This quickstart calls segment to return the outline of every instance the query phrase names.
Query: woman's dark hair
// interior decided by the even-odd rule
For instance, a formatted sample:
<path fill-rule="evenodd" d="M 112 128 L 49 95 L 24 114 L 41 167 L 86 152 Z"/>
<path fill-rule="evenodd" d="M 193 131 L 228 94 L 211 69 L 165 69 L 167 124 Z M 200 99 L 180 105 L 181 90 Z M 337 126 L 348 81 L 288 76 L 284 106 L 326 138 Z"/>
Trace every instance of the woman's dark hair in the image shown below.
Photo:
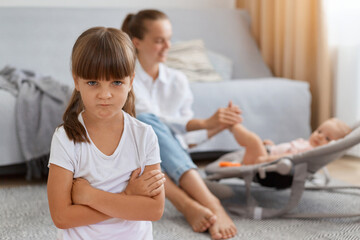
<path fill-rule="evenodd" d="M 90 80 L 105 80 L 122 79 L 133 76 L 135 69 L 135 62 L 136 56 L 135 49 L 129 37 L 125 33 L 118 29 L 101 27 L 95 27 L 87 30 L 80 35 L 73 46 L 71 58 L 71 67 L 74 78 Z M 84 108 L 80 94 L 76 89 L 73 92 L 70 102 L 63 116 L 63 125 L 68 137 L 75 142 L 89 142 L 85 129 L 78 119 L 78 115 Z M 124 111 L 135 117 L 135 97 L 132 88 L 128 95 L 127 100 L 123 108 Z"/>
<path fill-rule="evenodd" d="M 156 10 L 149 9 L 140 11 L 136 14 L 128 14 L 124 20 L 121 29 L 129 35 L 131 39 L 135 37 L 135 38 L 142 39 L 147 31 L 146 27 L 145 22 L 149 20 L 153 21 L 163 19 L 168 19 L 167 15 L 166 14 L 162 12 L 157 10 Z"/>

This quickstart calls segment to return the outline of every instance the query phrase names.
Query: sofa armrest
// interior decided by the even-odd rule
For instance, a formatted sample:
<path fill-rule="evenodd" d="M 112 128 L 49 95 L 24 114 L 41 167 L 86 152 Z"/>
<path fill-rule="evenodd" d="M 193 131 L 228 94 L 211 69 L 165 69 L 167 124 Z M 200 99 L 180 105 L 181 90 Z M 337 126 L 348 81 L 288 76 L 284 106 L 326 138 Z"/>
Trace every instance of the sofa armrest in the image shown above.
<path fill-rule="evenodd" d="M 21 163 L 25 161 L 24 157 L 22 155 L 16 129 L 15 111 L 16 99 L 11 93 L 5 90 L 0 88 L 0 114 L 1 118 L 0 119 L 0 151 L 1 155 L 0 160 L 0 167 L 5 165 L 16 164 Z"/>
<path fill-rule="evenodd" d="M 213 114 L 218 108 L 227 106 L 230 99 L 234 104 L 238 105 L 243 112 L 243 125 L 252 131 L 256 133 L 263 139 L 271 139 L 276 143 L 280 143 L 292 140 L 300 137 L 304 138 L 308 138 L 311 132 L 310 121 L 310 113 L 311 97 L 309 89 L 309 84 L 305 82 L 280 78 L 261 78 L 248 80 L 244 79 L 210 83 L 191 83 L 191 88 L 194 95 L 194 102 L 193 107 L 196 118 L 207 118 Z M 205 143 L 192 149 L 191 152 L 222 151 L 232 151 L 240 148 L 229 131 L 225 130 Z"/>

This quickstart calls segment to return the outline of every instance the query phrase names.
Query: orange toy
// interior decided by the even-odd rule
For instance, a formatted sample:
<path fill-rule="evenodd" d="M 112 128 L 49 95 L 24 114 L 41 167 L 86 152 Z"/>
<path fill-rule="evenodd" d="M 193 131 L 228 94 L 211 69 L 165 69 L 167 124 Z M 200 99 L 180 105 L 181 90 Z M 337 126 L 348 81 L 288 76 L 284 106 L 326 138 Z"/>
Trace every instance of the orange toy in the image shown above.
<path fill-rule="evenodd" d="M 237 163 L 226 161 L 221 161 L 223 162 L 219 162 L 219 166 L 222 167 L 237 167 L 241 166 L 241 163 Z"/>

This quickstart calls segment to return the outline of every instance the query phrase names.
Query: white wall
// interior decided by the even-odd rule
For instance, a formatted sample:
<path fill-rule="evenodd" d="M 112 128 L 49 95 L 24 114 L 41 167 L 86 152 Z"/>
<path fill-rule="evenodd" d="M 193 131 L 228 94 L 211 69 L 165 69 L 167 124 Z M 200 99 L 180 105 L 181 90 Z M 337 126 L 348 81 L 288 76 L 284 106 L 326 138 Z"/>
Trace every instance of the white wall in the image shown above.
<path fill-rule="evenodd" d="M 360 1 L 356 0 L 344 0 L 340 1 L 336 0 L 325 0 L 325 6 L 327 16 L 328 38 L 330 47 L 334 52 L 334 63 L 333 67 L 334 85 L 334 113 L 336 117 L 345 121 L 350 125 L 360 120 L 360 33 L 359 29 L 360 15 Z M 350 150 L 348 154 L 360 157 L 360 144 Z"/>
<path fill-rule="evenodd" d="M 334 76 L 335 80 L 334 88 L 335 92 L 335 115 L 350 124 L 355 122 L 356 120 L 360 120 L 360 45 L 356 45 L 340 46 L 337 48 L 336 61 L 334 68 L 335 72 Z"/>
<path fill-rule="evenodd" d="M 334 68 L 334 81 L 335 107 L 334 111 L 336 117 L 343 120 L 349 124 L 352 124 L 360 120 L 360 45 L 355 45 L 339 46 L 337 49 L 337 54 L 336 62 Z M 349 155 L 360 157 L 360 144 L 359 144 L 348 151 Z"/>
<path fill-rule="evenodd" d="M 0 0 L 0 7 L 10 6 L 11 7 L 88 7 L 92 8 L 101 7 L 107 8 L 108 7 L 145 8 L 212 8 L 235 8 L 235 0 L 65 0 L 61 1 L 57 0 Z"/>

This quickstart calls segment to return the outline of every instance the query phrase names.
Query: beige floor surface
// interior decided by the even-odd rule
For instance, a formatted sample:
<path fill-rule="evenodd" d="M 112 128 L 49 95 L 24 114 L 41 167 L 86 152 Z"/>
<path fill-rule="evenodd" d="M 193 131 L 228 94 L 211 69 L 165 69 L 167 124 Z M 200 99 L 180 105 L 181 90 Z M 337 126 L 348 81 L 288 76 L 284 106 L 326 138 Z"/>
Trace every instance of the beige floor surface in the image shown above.
<path fill-rule="evenodd" d="M 348 183 L 355 185 L 360 186 L 360 158 L 350 156 L 346 156 L 342 158 L 337 160 L 336 160 L 329 164 L 327 166 L 328 169 L 331 177 L 342 181 Z"/>

